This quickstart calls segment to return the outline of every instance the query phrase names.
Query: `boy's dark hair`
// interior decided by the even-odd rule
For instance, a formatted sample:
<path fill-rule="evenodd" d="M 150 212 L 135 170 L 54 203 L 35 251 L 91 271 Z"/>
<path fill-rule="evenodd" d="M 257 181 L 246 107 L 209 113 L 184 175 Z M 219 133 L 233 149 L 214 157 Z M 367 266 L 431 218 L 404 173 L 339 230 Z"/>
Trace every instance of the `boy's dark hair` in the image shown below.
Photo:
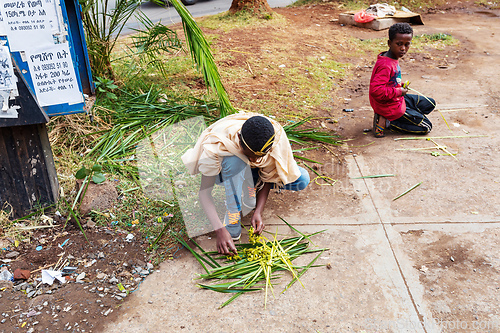
<path fill-rule="evenodd" d="M 265 153 L 271 148 L 272 144 L 269 144 L 268 142 L 272 137 L 271 143 L 274 141 L 274 136 L 275 132 L 272 123 L 266 118 L 262 116 L 253 116 L 245 121 L 241 129 L 242 140 L 247 147 L 255 153 L 258 152 Z M 268 146 L 262 149 L 267 142 L 268 144 Z"/>
<path fill-rule="evenodd" d="M 398 33 L 401 34 L 412 34 L 413 36 L 413 30 L 411 26 L 407 23 L 401 22 L 400 23 L 396 23 L 392 25 L 389 29 L 389 40 L 394 40 L 394 39 Z"/>

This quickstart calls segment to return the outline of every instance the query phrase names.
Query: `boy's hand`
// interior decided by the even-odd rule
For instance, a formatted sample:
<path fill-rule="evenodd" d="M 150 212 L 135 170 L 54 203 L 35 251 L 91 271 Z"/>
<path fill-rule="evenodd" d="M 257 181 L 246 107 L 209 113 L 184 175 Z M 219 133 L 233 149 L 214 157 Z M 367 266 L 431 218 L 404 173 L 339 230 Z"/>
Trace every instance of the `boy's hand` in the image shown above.
<path fill-rule="evenodd" d="M 400 86 L 401 96 L 402 96 L 406 95 L 408 91 L 408 89 L 401 87 Z"/>
<path fill-rule="evenodd" d="M 264 228 L 264 224 L 261 215 L 257 212 L 255 212 L 252 217 L 251 222 L 251 224 L 254 229 L 254 233 L 258 235 L 260 235 L 262 232 Z"/>
<path fill-rule="evenodd" d="M 219 253 L 227 255 L 237 255 L 237 251 L 235 247 L 234 243 L 229 233 L 226 228 L 223 227 L 217 230 L 216 231 L 216 238 L 217 236 L 216 244 L 218 252 Z"/>

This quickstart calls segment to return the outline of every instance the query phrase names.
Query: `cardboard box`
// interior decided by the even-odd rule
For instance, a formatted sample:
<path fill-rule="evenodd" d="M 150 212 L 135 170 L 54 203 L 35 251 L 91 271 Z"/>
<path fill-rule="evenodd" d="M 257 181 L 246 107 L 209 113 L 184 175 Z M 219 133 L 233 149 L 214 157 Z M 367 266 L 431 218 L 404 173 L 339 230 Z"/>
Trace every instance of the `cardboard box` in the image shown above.
<path fill-rule="evenodd" d="M 400 11 L 396 11 L 395 15 L 391 16 L 386 16 L 381 18 L 377 18 L 370 22 L 364 23 L 359 23 L 354 20 L 354 15 L 359 11 L 352 11 L 348 12 L 339 14 L 339 23 L 346 25 L 352 25 L 360 27 L 365 28 L 376 30 L 383 30 L 388 28 L 395 23 L 401 22 L 405 22 L 409 23 L 413 25 L 422 25 L 424 24 L 420 15 L 416 13 L 410 12 Z"/>

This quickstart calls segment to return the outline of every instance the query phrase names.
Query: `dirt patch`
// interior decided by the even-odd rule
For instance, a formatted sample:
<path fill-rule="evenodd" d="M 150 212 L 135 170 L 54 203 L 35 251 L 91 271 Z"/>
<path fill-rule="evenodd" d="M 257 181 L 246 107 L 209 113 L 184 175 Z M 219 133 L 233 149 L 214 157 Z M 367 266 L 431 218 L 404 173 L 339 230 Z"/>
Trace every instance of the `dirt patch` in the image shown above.
<path fill-rule="evenodd" d="M 61 226 L 34 232 L 30 242 L 23 242 L 17 246 L 9 241 L 2 250 L 2 265 L 12 272 L 19 268 L 31 271 L 31 277 L 26 281 L 19 280 L 2 286 L 0 309 L 0 332 L 12 332 L 18 330 L 32 332 L 51 331 L 98 332 L 103 318 L 112 316 L 113 311 L 122 305 L 128 294 L 136 289 L 153 268 L 145 251 L 146 246 L 139 234 L 128 232 L 111 226 L 110 228 L 94 228 L 85 230 L 89 243 L 77 228 L 69 227 L 63 232 Z M 63 276 L 65 283 L 54 281 L 52 285 L 40 283 L 41 269 L 67 268 L 69 273 Z"/>
<path fill-rule="evenodd" d="M 463 328 L 456 326 L 454 330 L 451 325 L 458 323 L 472 330 L 474 324 L 479 331 L 497 332 L 500 327 L 500 323 L 493 320 L 499 314 L 496 306 L 491 307 L 500 292 L 499 266 L 495 254 L 491 253 L 491 249 L 498 248 L 498 232 L 494 230 L 488 230 L 478 233 L 464 233 L 452 235 L 446 233 L 433 231 L 412 230 L 401 234 L 405 244 L 414 263 L 414 267 L 419 273 L 419 278 L 425 290 L 424 297 L 431 306 L 433 318 L 448 332 Z"/>

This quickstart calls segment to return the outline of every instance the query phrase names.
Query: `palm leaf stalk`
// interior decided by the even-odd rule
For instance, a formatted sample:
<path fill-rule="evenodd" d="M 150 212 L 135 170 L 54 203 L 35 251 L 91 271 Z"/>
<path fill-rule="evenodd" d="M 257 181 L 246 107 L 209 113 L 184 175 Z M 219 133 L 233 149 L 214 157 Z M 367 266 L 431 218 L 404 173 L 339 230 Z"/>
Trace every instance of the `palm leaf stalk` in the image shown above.
<path fill-rule="evenodd" d="M 309 121 L 311 117 L 308 117 L 296 122 L 283 126 L 283 130 L 284 129 L 290 142 L 296 143 L 301 145 L 305 145 L 313 141 L 325 143 L 334 145 L 338 145 L 342 144 L 342 140 L 338 139 L 341 137 L 338 135 L 332 134 L 329 132 L 320 130 L 316 128 L 300 129 L 296 129 L 300 126 L 304 124 Z"/>
<path fill-rule="evenodd" d="M 171 0 L 170 2 L 181 17 L 185 35 L 193 60 L 196 64 L 198 69 L 202 74 L 207 85 L 215 90 L 218 96 L 220 105 L 220 112 L 221 118 L 229 114 L 236 113 L 236 109 L 232 105 L 225 89 L 221 81 L 219 73 L 212 54 L 210 46 L 199 27 L 196 23 L 191 14 L 181 2 L 177 0 Z"/>
<path fill-rule="evenodd" d="M 207 273 L 200 274 L 198 278 L 207 281 L 222 281 L 214 284 L 198 283 L 200 288 L 223 293 L 232 293 L 233 295 L 218 308 L 221 308 L 229 304 L 242 294 L 248 292 L 252 292 L 264 289 L 264 307 L 266 307 L 269 290 L 274 295 L 275 281 L 279 280 L 281 272 L 288 272 L 292 273 L 292 279 L 283 291 L 287 290 L 294 282 L 299 281 L 301 276 L 311 267 L 317 267 L 321 265 L 313 265 L 320 255 L 327 249 L 309 249 L 309 238 L 314 235 L 325 231 L 324 230 L 310 235 L 300 233 L 300 236 L 291 237 L 278 240 L 276 232 L 271 239 L 253 234 L 253 229 L 249 230 L 250 243 L 235 244 L 239 255 L 228 257 L 222 257 L 216 252 L 205 252 L 195 241 L 191 240 L 199 250 L 201 254 L 194 250 L 183 240 L 182 244 L 195 256 Z M 304 254 L 320 252 L 311 262 L 304 266 L 295 265 L 291 262 Z M 211 265 L 212 269 L 208 269 L 206 265 L 207 261 L 203 256 L 210 257 L 214 260 L 226 259 L 225 264 L 215 268 Z"/>

